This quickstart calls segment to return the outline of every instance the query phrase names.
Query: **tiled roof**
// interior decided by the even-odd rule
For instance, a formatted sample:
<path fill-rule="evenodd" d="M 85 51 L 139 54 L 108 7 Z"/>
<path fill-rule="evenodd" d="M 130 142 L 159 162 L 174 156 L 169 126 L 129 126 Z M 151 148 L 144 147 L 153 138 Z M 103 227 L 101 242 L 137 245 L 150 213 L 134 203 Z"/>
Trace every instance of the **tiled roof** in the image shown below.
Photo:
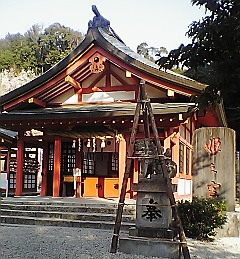
<path fill-rule="evenodd" d="M 130 116 L 134 116 L 136 108 L 136 103 L 110 103 L 108 104 L 95 104 L 73 105 L 67 105 L 58 107 L 50 108 L 46 108 L 27 110 L 18 110 L 4 113 L 0 114 L 0 119 L 7 120 L 14 119 L 29 120 L 29 118 L 39 119 L 43 118 L 47 119 L 57 115 L 59 119 L 68 117 L 69 118 L 89 118 L 89 114 L 91 114 L 91 117 L 96 117 L 123 116 L 121 115 Z M 169 114 L 175 114 L 188 112 L 190 108 L 194 107 L 194 103 L 167 103 L 163 104 L 157 103 L 151 103 L 154 115 Z"/>
<path fill-rule="evenodd" d="M 137 62 L 136 64 L 135 62 L 136 67 L 138 62 L 141 63 L 146 70 L 147 71 L 163 79 L 187 86 L 199 91 L 203 90 L 206 86 L 206 85 L 199 82 L 183 75 L 174 72 L 170 70 L 160 70 L 158 65 L 153 62 L 150 60 L 145 58 L 131 49 L 116 37 L 107 29 L 109 28 L 103 28 L 99 27 L 101 28 L 97 28 L 98 31 L 101 36 L 115 48 L 119 51 L 126 55 Z M 112 51 L 115 53 L 119 53 L 120 52 Z M 129 63 L 134 64 L 132 61 Z M 126 57 L 123 58 L 126 60 Z M 146 69 L 149 68 L 150 70 Z"/>
<path fill-rule="evenodd" d="M 207 86 L 203 84 L 181 75 L 175 73 L 171 71 L 165 71 L 159 70 L 159 67 L 153 62 L 143 57 L 126 46 L 120 38 L 116 36 L 111 27 L 107 26 L 105 27 L 91 27 L 88 31 L 84 40 L 80 43 L 78 47 L 72 51 L 72 52 L 53 67 L 43 74 L 35 79 L 3 96 L 0 97 L 0 106 L 5 104 L 26 94 L 40 87 L 45 83 L 49 81 L 54 77 L 59 74 L 67 68 L 78 56 L 82 55 L 82 53 L 96 44 L 107 51 L 111 54 L 116 56 L 117 58 L 140 71 L 144 74 L 145 73 L 153 77 L 157 80 L 164 80 L 171 84 L 176 84 L 180 87 L 190 89 L 193 91 L 197 92 L 201 91 Z"/>
<path fill-rule="evenodd" d="M 17 135 L 17 132 L 1 128 L 0 129 L 0 135 L 3 139 L 5 137 L 8 138 L 15 139 Z"/>

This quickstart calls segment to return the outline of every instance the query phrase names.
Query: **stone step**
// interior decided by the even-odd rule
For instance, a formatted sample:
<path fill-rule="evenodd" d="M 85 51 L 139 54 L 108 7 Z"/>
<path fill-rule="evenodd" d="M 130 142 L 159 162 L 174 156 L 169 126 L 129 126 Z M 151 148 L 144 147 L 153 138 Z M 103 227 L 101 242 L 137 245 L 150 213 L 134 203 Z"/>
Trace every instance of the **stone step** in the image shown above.
<path fill-rule="evenodd" d="M 11 216 L 7 216 L 3 215 L 5 216 L 1 216 L 1 224 L 4 225 L 14 224 L 15 225 L 40 225 L 49 226 L 70 227 L 88 228 L 103 229 L 113 229 L 114 227 L 114 221 L 97 221 L 75 220 L 68 219 L 52 218 L 44 218 L 17 216 L 18 217 Z M 133 224 L 126 222 L 122 222 L 122 224 L 121 229 L 127 231 L 131 226 L 132 228 Z"/>
<path fill-rule="evenodd" d="M 115 203 L 88 203 L 70 202 L 65 202 L 60 200 L 58 201 L 52 201 L 30 200 L 26 200 L 2 199 L 1 202 L 1 204 L 5 204 L 30 205 L 57 205 L 73 207 L 78 206 L 82 206 L 89 207 L 87 206 L 96 207 L 110 207 L 117 208 L 117 204 Z M 130 205 L 128 206 L 132 206 L 134 205 Z"/>
<path fill-rule="evenodd" d="M 89 207 L 87 206 L 96 207 L 110 207 L 117 208 L 118 199 L 113 200 L 109 199 L 111 200 L 106 199 L 108 202 L 105 201 L 105 199 L 100 200 L 75 198 L 67 198 L 63 199 L 59 198 L 46 199 L 26 197 L 24 199 L 22 198 L 15 198 L 9 197 L 5 198 L 4 196 L 1 201 L 2 204 L 11 204 L 38 205 L 53 205 L 70 206 L 74 207 L 75 206 L 84 206 Z M 128 206 L 129 208 L 133 208 L 135 207 L 135 203 L 131 200 L 131 202 L 125 201 L 125 206 Z"/>
<path fill-rule="evenodd" d="M 47 218 L 65 219 L 74 220 L 96 221 L 112 221 L 114 222 L 116 215 L 117 214 L 103 213 L 79 212 L 71 212 L 47 211 L 21 210 L 17 209 L 13 210 L 5 209 L 1 208 L 1 215 L 4 216 L 11 216 L 16 217 L 21 216 L 26 217 Z M 134 215 L 123 215 L 122 220 L 122 221 L 127 222 L 134 222 Z"/>
<path fill-rule="evenodd" d="M 94 204 L 94 206 L 88 205 L 74 205 L 76 206 L 70 205 L 64 205 L 56 204 L 58 205 L 52 204 L 28 204 L 8 203 L 2 203 L 1 205 L 1 209 L 4 210 L 17 210 L 38 211 L 47 211 L 52 212 L 50 211 L 61 212 L 84 212 L 99 213 L 103 213 L 116 214 L 116 210 L 117 210 L 116 206 L 102 206 Z M 135 215 L 135 209 L 132 205 L 130 206 L 126 205 L 124 209 L 124 214 L 127 215 Z"/>
<path fill-rule="evenodd" d="M 57 199 L 45 200 L 42 198 L 38 199 L 34 198 L 7 198 L 1 200 L 1 224 L 28 225 L 49 225 L 56 226 L 96 228 L 105 229 L 112 229 L 115 223 L 117 204 L 116 202 L 103 202 L 98 200 L 72 199 L 63 199 L 65 200 Z M 134 226 L 135 214 L 135 205 L 131 204 L 125 204 L 122 220 L 122 228 L 120 229 L 126 230 Z"/>

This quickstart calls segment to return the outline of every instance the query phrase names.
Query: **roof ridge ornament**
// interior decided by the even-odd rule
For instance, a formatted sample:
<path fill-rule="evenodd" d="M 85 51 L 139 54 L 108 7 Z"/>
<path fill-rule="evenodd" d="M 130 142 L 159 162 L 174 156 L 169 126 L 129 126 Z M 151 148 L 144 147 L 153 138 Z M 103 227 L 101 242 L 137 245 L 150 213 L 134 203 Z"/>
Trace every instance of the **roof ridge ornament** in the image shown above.
<path fill-rule="evenodd" d="M 92 5 L 92 11 L 94 12 L 95 16 L 94 15 L 93 20 L 90 20 L 88 24 L 88 27 L 91 28 L 105 27 L 109 27 L 110 25 L 110 21 L 109 21 L 100 14 L 96 6 L 97 5 Z"/>
<path fill-rule="evenodd" d="M 94 12 L 95 16 L 94 16 L 92 21 L 91 19 L 88 23 L 88 29 L 93 28 L 104 28 L 108 34 L 114 37 L 124 44 L 125 44 L 121 39 L 115 32 L 111 27 L 110 25 L 110 21 L 103 17 L 98 10 L 96 6 L 97 5 L 92 5 L 92 11 Z"/>

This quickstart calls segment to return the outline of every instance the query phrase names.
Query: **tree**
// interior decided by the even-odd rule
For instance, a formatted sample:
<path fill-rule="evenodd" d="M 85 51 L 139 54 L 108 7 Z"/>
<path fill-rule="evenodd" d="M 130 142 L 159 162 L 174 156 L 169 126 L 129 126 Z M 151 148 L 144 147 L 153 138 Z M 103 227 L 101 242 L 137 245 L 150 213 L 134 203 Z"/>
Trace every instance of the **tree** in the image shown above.
<path fill-rule="evenodd" d="M 8 45 L 5 40 L 1 39 L 0 42 L 0 71 L 3 70 L 9 70 L 11 66 L 12 67 L 13 67 L 14 61 L 13 53 L 11 51 Z"/>
<path fill-rule="evenodd" d="M 23 36 L 19 33 L 15 34 L 8 34 L 5 38 L 0 40 L 0 71 L 9 70 L 13 69 L 16 73 L 20 73 L 23 70 L 31 70 L 38 74 L 47 70 L 67 55 L 83 40 L 83 36 L 81 33 L 56 23 L 51 25 L 43 31 L 43 27 L 37 24 L 33 25 Z"/>
<path fill-rule="evenodd" d="M 200 21 L 194 22 L 190 25 L 187 33 L 188 37 L 192 40 L 191 44 L 184 46 L 183 44 L 178 48 L 170 51 L 167 57 L 160 57 L 156 63 L 162 68 L 169 69 L 181 66 L 187 69 L 185 74 L 197 80 L 208 84 L 208 88 L 199 95 L 193 98 L 200 107 L 205 107 L 209 102 L 214 103 L 223 97 L 228 121 L 230 127 L 234 128 L 237 132 L 240 127 L 240 107 L 239 103 L 240 95 L 240 0 L 192 0 L 192 4 L 201 7 L 205 7 L 209 14 Z"/>
<path fill-rule="evenodd" d="M 17 71 L 21 70 L 19 66 L 21 65 L 20 54 L 19 50 L 25 47 L 26 43 L 26 42 L 23 36 L 19 33 L 15 34 L 8 34 L 5 38 L 5 40 L 1 40 L 0 48 L 1 52 L 0 59 L 1 69 L 8 69 L 13 68 Z"/>
<path fill-rule="evenodd" d="M 145 41 L 137 46 L 137 53 L 146 58 L 154 62 L 155 61 L 157 56 L 161 57 L 162 54 L 167 54 L 168 52 L 166 48 L 164 47 L 157 48 L 155 47 L 148 47 L 148 45 Z"/>
<path fill-rule="evenodd" d="M 26 60 L 30 61 L 24 65 L 23 69 L 28 69 L 32 70 L 37 74 L 39 74 L 41 72 L 40 51 L 39 40 L 42 34 L 43 27 L 37 24 L 35 24 L 23 35 L 25 36 L 28 43 L 28 52 Z"/>
<path fill-rule="evenodd" d="M 40 36 L 38 41 L 40 50 L 40 63 L 43 67 L 44 72 L 51 67 L 63 58 L 68 54 L 69 54 L 71 50 L 77 46 L 83 38 L 82 34 L 62 25 L 58 23 L 55 23 L 44 30 L 44 33 Z"/>
<path fill-rule="evenodd" d="M 148 44 L 145 42 L 142 43 L 137 46 L 137 53 L 146 58 L 149 58 Z"/>

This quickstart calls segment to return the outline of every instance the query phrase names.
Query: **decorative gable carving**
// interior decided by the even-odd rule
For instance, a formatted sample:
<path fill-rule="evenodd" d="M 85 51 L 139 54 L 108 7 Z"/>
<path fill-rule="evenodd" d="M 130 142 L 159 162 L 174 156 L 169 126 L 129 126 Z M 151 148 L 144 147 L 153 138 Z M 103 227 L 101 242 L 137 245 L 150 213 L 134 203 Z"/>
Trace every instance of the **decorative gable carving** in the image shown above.
<path fill-rule="evenodd" d="M 103 71 L 105 67 L 103 63 L 105 62 L 106 58 L 99 54 L 100 53 L 95 53 L 89 60 L 89 61 L 91 64 L 90 69 L 92 73 L 96 73 L 96 74 L 101 72 Z"/>

